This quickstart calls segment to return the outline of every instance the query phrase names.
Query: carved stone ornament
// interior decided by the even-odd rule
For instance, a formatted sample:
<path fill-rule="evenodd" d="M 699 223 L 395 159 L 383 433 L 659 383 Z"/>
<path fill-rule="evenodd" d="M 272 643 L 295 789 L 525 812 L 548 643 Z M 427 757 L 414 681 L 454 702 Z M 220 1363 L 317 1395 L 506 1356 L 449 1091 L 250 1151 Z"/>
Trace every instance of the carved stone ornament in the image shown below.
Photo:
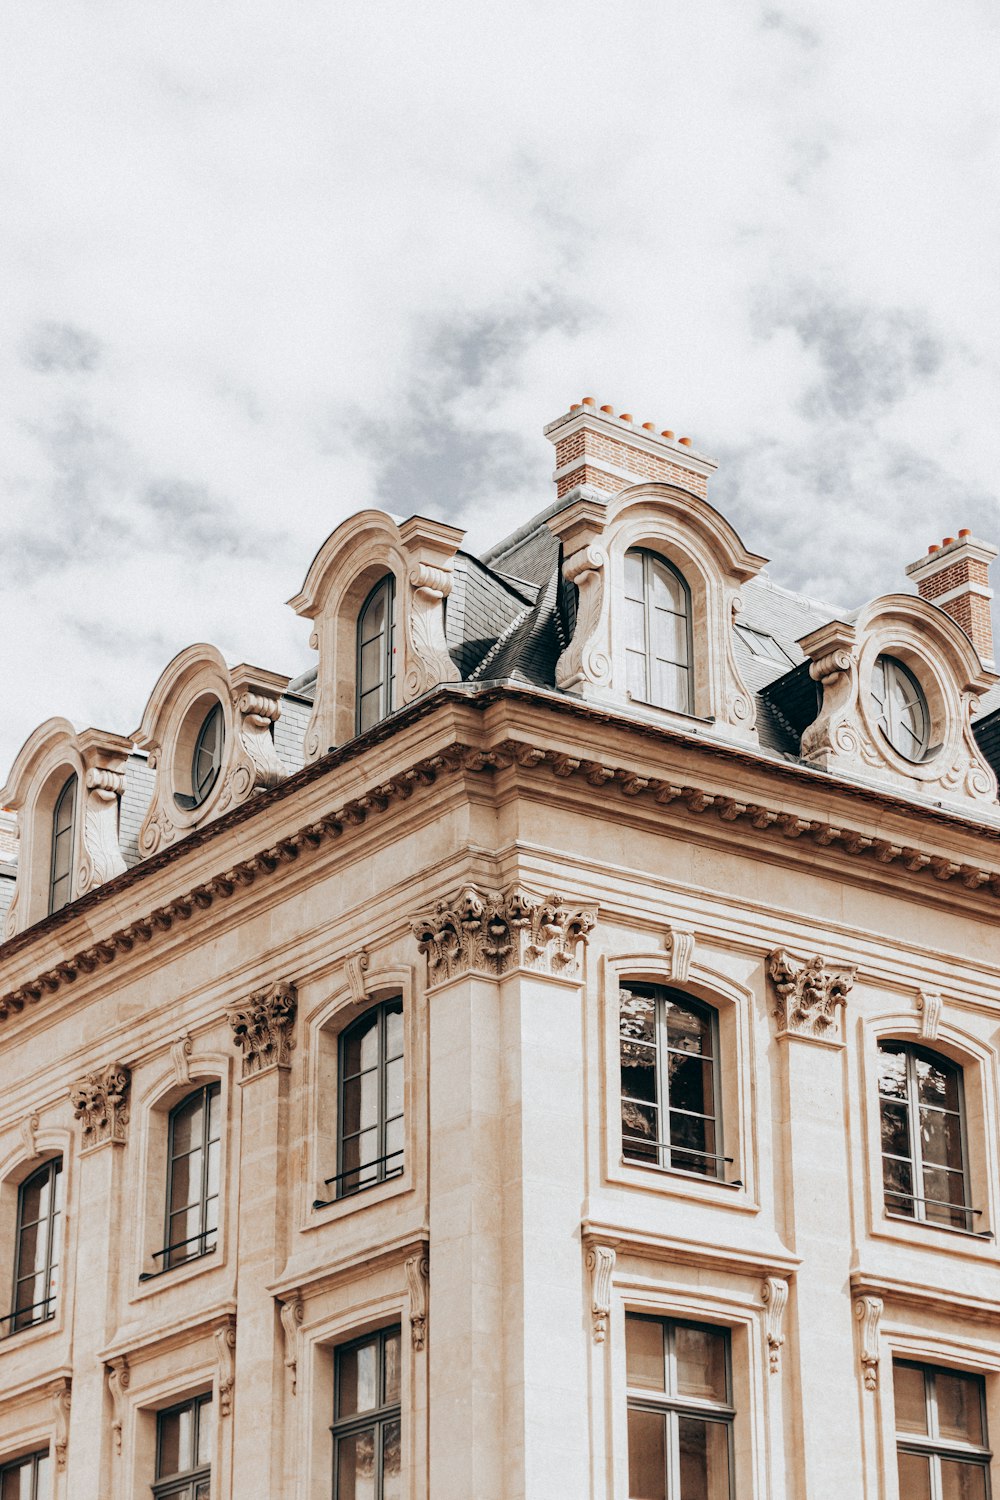
<path fill-rule="evenodd" d="M 233 669 L 232 698 L 236 719 L 237 753 L 226 774 L 217 805 L 219 813 L 245 800 L 252 792 L 276 787 L 286 776 L 288 772 L 277 754 L 272 730 L 281 713 L 280 703 L 277 698 L 248 688 L 238 675 L 242 669 Z"/>
<path fill-rule="evenodd" d="M 38 1155 L 37 1134 L 41 1120 L 36 1112 L 23 1118 L 19 1125 L 19 1131 L 27 1160 L 34 1160 Z"/>
<path fill-rule="evenodd" d="M 408 1258 L 405 1263 L 405 1268 L 409 1292 L 412 1347 L 417 1351 L 424 1350 L 426 1338 L 429 1271 L 429 1261 L 426 1254 L 421 1253 Z"/>
<path fill-rule="evenodd" d="M 587 1251 L 586 1266 L 591 1278 L 591 1308 L 594 1344 L 605 1343 L 611 1306 L 611 1283 L 617 1255 L 613 1248 L 602 1245 L 594 1245 Z"/>
<path fill-rule="evenodd" d="M 928 1041 L 933 1041 L 937 1038 L 943 1002 L 940 993 L 933 991 L 922 991 L 917 994 L 916 1003 L 917 1009 L 921 1016 L 921 1035 Z"/>
<path fill-rule="evenodd" d="M 118 813 L 119 800 L 125 789 L 125 776 L 119 772 L 92 765 L 86 770 L 84 786 L 83 833 L 83 862 L 76 887 L 77 893 L 81 894 L 125 872 L 126 866 L 119 844 Z"/>
<path fill-rule="evenodd" d="M 676 983 L 683 984 L 687 982 L 696 944 L 695 934 L 687 930 L 668 926 L 665 933 L 664 944 L 670 959 L 670 979 Z"/>
<path fill-rule="evenodd" d="M 217 1380 L 217 1392 L 220 1417 L 225 1418 L 231 1416 L 235 1373 L 236 1328 L 232 1322 L 214 1331 L 214 1338 L 216 1346 Z"/>
<path fill-rule="evenodd" d="M 66 1376 L 56 1379 L 50 1388 L 50 1394 L 52 1399 L 54 1436 L 53 1447 L 57 1471 L 65 1471 L 69 1433 L 69 1421 L 71 1401 L 71 1380 Z"/>
<path fill-rule="evenodd" d="M 783 1320 L 788 1297 L 788 1282 L 780 1278 L 769 1277 L 764 1280 L 761 1290 L 761 1296 L 765 1306 L 765 1332 L 768 1350 L 770 1374 L 778 1374 L 780 1367 L 780 1350 L 784 1343 Z"/>
<path fill-rule="evenodd" d="M 370 959 L 366 950 L 363 948 L 346 959 L 345 966 L 348 982 L 352 997 L 357 1002 L 363 1001 L 366 995 L 365 982 L 365 975 L 369 967 Z"/>
<path fill-rule="evenodd" d="M 293 1044 L 293 1029 L 297 1007 L 296 987 L 290 980 L 280 980 L 252 994 L 243 1007 L 230 1010 L 226 1016 L 233 1031 L 234 1043 L 242 1051 L 242 1077 L 246 1079 L 275 1067 L 286 1068 L 290 1065 L 290 1051 Z"/>
<path fill-rule="evenodd" d="M 852 763 L 862 753 L 861 732 L 857 713 L 858 667 L 855 646 L 856 633 L 853 625 L 834 620 L 803 639 L 799 643 L 810 660 L 809 675 L 822 688 L 822 701 L 816 718 L 804 729 L 801 739 L 801 757 L 806 763 L 829 769 Z"/>
<path fill-rule="evenodd" d="M 187 1084 L 191 1081 L 190 1060 L 193 1043 L 190 1035 L 186 1030 L 170 1044 L 170 1055 L 176 1083 L 182 1086 Z"/>
<path fill-rule="evenodd" d="M 813 1040 L 839 1041 L 841 1032 L 840 1014 L 854 981 L 854 972 L 830 970 L 821 956 L 816 955 L 801 963 L 796 962 L 786 950 L 778 949 L 768 955 L 767 967 L 777 995 L 777 1002 L 774 1012 L 780 1034 L 790 1034 Z"/>
<path fill-rule="evenodd" d="M 284 1364 L 290 1375 L 291 1394 L 295 1396 L 297 1389 L 297 1376 L 299 1332 L 304 1316 L 304 1307 L 300 1293 L 295 1293 L 292 1297 L 279 1304 L 280 1314 L 284 1339 Z"/>
<path fill-rule="evenodd" d="M 124 1421 L 127 1407 L 127 1393 L 130 1382 L 130 1374 L 127 1357 L 123 1355 L 111 1360 L 107 1367 L 108 1375 L 108 1385 L 112 1400 L 113 1408 L 112 1429 L 115 1453 L 120 1456 L 122 1452 L 122 1438 Z"/>
<path fill-rule="evenodd" d="M 122 1064 L 115 1062 L 99 1071 L 87 1075 L 72 1088 L 69 1095 L 76 1119 L 82 1121 L 83 1129 L 82 1149 L 87 1150 L 109 1142 L 122 1145 L 126 1140 L 129 1118 L 130 1070 Z"/>
<path fill-rule="evenodd" d="M 883 1310 L 883 1299 L 866 1295 L 857 1299 L 854 1306 L 855 1316 L 860 1325 L 860 1358 L 865 1389 L 875 1391 L 878 1385 L 880 1353 L 880 1322 Z"/>
<path fill-rule="evenodd" d="M 568 908 L 556 894 L 538 898 L 514 885 L 503 891 L 481 891 L 469 885 L 452 898 L 440 901 L 431 913 L 413 920 L 413 926 L 420 952 L 428 956 L 429 984 L 441 983 L 471 971 L 499 978 L 519 968 L 574 978 L 579 972 L 577 951 L 597 921 L 595 908 Z"/>

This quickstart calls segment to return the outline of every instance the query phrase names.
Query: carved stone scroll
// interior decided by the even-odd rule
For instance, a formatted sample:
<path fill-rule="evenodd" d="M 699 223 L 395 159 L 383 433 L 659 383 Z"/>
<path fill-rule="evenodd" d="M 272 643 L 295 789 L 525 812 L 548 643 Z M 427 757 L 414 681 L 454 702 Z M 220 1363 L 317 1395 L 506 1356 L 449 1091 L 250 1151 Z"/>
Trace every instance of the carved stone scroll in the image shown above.
<path fill-rule="evenodd" d="M 109 1142 L 122 1145 L 126 1141 L 129 1118 L 130 1070 L 117 1061 L 98 1071 L 87 1075 L 72 1088 L 69 1095 L 76 1119 L 82 1121 L 83 1135 L 81 1149 L 88 1150 Z"/>
<path fill-rule="evenodd" d="M 54 1440 L 53 1445 L 56 1467 L 57 1471 L 65 1471 L 69 1433 L 69 1421 L 71 1401 L 71 1380 L 64 1376 L 54 1381 L 50 1389 L 53 1407 Z"/>
<path fill-rule="evenodd" d="M 178 1085 L 187 1085 L 191 1079 L 190 1065 L 189 1061 L 192 1051 L 192 1038 L 188 1032 L 184 1031 L 170 1045 L 171 1062 L 174 1070 L 175 1080 Z"/>
<path fill-rule="evenodd" d="M 367 950 L 363 948 L 346 959 L 345 966 L 348 982 L 353 999 L 357 1002 L 364 1001 L 366 993 L 364 977 L 369 967 L 370 959 Z"/>
<path fill-rule="evenodd" d="M 299 1336 L 299 1330 L 303 1320 L 304 1312 L 303 1302 L 300 1294 L 296 1292 L 293 1296 L 279 1304 L 284 1340 L 284 1364 L 290 1374 L 291 1394 L 296 1395 Z"/>
<path fill-rule="evenodd" d="M 780 1367 L 780 1350 L 784 1343 L 783 1320 L 788 1297 L 788 1282 L 780 1278 L 767 1277 L 762 1284 L 761 1295 L 766 1310 L 765 1319 L 765 1331 L 768 1350 L 770 1374 L 778 1374 Z"/>
<path fill-rule="evenodd" d="M 857 1299 L 854 1306 L 855 1316 L 860 1325 L 860 1358 L 865 1389 L 875 1391 L 878 1385 L 880 1353 L 880 1322 L 883 1310 L 883 1301 L 879 1298 L 865 1295 Z"/>
<path fill-rule="evenodd" d="M 597 915 L 595 908 L 569 908 L 557 894 L 539 898 L 514 885 L 503 891 L 481 891 L 469 885 L 453 897 L 439 902 L 431 913 L 415 918 L 412 925 L 420 950 L 428 959 L 429 983 L 438 984 L 472 971 L 498 978 L 520 967 L 552 975 L 575 977 L 579 971 L 577 951 L 595 924 Z"/>
<path fill-rule="evenodd" d="M 451 591 L 453 579 L 452 567 L 433 566 L 425 562 L 417 562 L 408 571 L 409 608 L 406 614 L 408 665 L 403 682 L 403 702 L 407 703 L 442 682 L 459 680 L 460 674 L 450 655 L 444 631 L 443 602 Z"/>
<path fill-rule="evenodd" d="M 668 925 L 665 935 L 665 948 L 670 957 L 670 979 L 681 985 L 687 982 L 696 944 L 695 936 L 692 932 Z"/>
<path fill-rule="evenodd" d="M 119 846 L 118 802 L 125 789 L 125 777 L 121 772 L 91 765 L 85 772 L 83 819 L 83 863 L 77 884 L 77 894 L 82 894 L 124 872 L 127 868 Z"/>
<path fill-rule="evenodd" d="M 25 1117 L 20 1121 L 19 1130 L 26 1157 L 30 1160 L 35 1159 L 38 1155 L 37 1133 L 39 1128 L 40 1118 L 36 1112 Z"/>
<path fill-rule="evenodd" d="M 834 620 L 799 641 L 805 655 L 811 658 L 809 675 L 822 689 L 822 701 L 817 716 L 803 731 L 801 739 L 801 757 L 807 763 L 829 769 L 855 769 L 862 749 L 862 735 L 857 708 L 858 672 L 855 648 L 856 633 L 853 625 Z"/>
<path fill-rule="evenodd" d="M 796 962 L 786 950 L 778 949 L 768 955 L 767 967 L 778 998 L 774 1013 L 780 1034 L 796 1035 L 807 1039 L 838 1042 L 841 1034 L 840 1014 L 854 981 L 854 972 L 829 969 L 822 957 L 817 955 L 801 963 Z"/>
<path fill-rule="evenodd" d="M 122 1451 L 122 1434 L 127 1405 L 127 1393 L 130 1381 L 130 1374 L 127 1357 L 123 1355 L 111 1360 L 107 1367 L 108 1375 L 108 1384 L 113 1406 L 112 1429 L 115 1453 L 120 1456 Z"/>
<path fill-rule="evenodd" d="M 405 1263 L 405 1268 L 409 1292 L 411 1333 L 413 1349 L 417 1351 L 424 1350 L 426 1339 L 429 1269 L 429 1262 L 426 1254 L 418 1254 L 408 1258 Z"/>
<path fill-rule="evenodd" d="M 214 1337 L 216 1348 L 217 1378 L 217 1391 L 220 1417 L 225 1418 L 231 1416 L 235 1370 L 235 1362 L 236 1328 L 232 1322 L 223 1327 L 215 1330 Z"/>
<path fill-rule="evenodd" d="M 943 1002 L 940 993 L 933 991 L 919 991 L 916 1000 L 916 1005 L 921 1017 L 921 1034 L 927 1041 L 933 1041 L 937 1038 Z"/>
<path fill-rule="evenodd" d="M 242 1075 L 244 1079 L 260 1074 L 274 1067 L 287 1068 L 290 1064 L 290 1054 L 297 1003 L 295 984 L 288 980 L 280 980 L 252 994 L 243 1007 L 230 1010 L 227 1015 L 234 1037 L 234 1043 L 242 1051 Z"/>
<path fill-rule="evenodd" d="M 594 1343 L 599 1344 L 606 1341 L 611 1302 L 611 1281 L 616 1261 L 616 1252 L 610 1246 L 594 1245 L 587 1251 L 586 1266 L 591 1278 L 591 1310 Z"/>

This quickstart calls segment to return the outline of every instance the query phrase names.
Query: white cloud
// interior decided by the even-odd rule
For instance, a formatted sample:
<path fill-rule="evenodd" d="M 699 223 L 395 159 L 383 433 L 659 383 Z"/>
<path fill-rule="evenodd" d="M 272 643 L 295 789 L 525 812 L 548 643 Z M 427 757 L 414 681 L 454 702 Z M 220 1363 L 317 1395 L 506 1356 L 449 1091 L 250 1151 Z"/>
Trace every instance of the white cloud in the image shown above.
<path fill-rule="evenodd" d="M 550 501 L 551 452 L 539 429 L 585 391 L 691 435 L 724 460 L 713 492 L 780 580 L 852 602 L 899 581 L 903 565 L 961 523 L 999 537 L 999 322 L 997 13 L 980 0 L 955 0 L 944 28 L 939 5 L 723 3 L 576 3 L 296 4 L 34 4 L 15 0 L 0 17 L 0 56 L 6 58 L 0 333 L 0 480 L 6 546 L 2 773 L 33 725 L 51 714 L 130 731 L 168 657 L 195 638 L 292 673 L 309 662 L 305 630 L 284 606 L 325 534 L 357 505 L 410 503 L 460 519 L 480 546 Z"/>

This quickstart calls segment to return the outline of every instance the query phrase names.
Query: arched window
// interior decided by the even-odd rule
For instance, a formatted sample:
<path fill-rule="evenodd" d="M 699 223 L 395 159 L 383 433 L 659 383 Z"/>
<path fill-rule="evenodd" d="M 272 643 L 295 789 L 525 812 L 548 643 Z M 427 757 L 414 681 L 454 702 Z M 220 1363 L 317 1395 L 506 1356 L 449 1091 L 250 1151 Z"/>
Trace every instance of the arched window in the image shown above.
<path fill-rule="evenodd" d="M 220 1141 L 220 1084 L 213 1082 L 192 1093 L 172 1110 L 169 1117 L 168 1141 L 167 1196 L 165 1248 L 156 1254 L 164 1271 L 216 1249 L 218 1224 Z"/>
<path fill-rule="evenodd" d="M 969 1201 L 967 1165 L 964 1136 L 962 1070 L 956 1063 L 924 1048 L 897 1041 L 886 1041 L 879 1044 L 880 1118 L 885 1202 L 888 1213 L 971 1231 L 974 1213 Z"/>
<path fill-rule="evenodd" d="M 625 591 L 624 631 L 626 658 L 626 686 L 631 698 L 656 706 L 688 713 L 692 712 L 690 591 L 682 575 L 665 559 L 646 549 L 629 549 L 624 557 Z"/>
<path fill-rule="evenodd" d="M 216 703 L 205 718 L 198 735 L 192 759 L 192 797 L 194 806 L 200 806 L 207 798 L 219 775 L 224 745 L 224 717 L 221 703 Z"/>
<path fill-rule="evenodd" d="M 712 1177 L 722 1177 L 723 1157 L 719 1126 L 718 1045 L 717 1015 L 713 1009 L 677 991 L 654 985 L 630 984 L 620 989 L 620 1052 L 623 1155 L 625 1159 Z"/>
<path fill-rule="evenodd" d="M 357 636 L 357 698 L 356 728 L 359 734 L 377 723 L 395 708 L 395 579 L 388 573 L 369 594 L 358 617 Z"/>
<path fill-rule="evenodd" d="M 396 997 L 371 1008 L 343 1032 L 339 1040 L 338 1095 L 338 1169 L 335 1178 L 326 1180 L 336 1187 L 335 1197 L 342 1197 L 401 1174 L 404 1166 L 403 1114 L 403 1026 L 402 997 Z"/>
<path fill-rule="evenodd" d="M 58 1285 L 59 1231 L 62 1203 L 61 1158 L 54 1158 L 21 1183 L 18 1193 L 13 1304 L 11 1313 L 5 1321 L 10 1333 L 54 1317 Z"/>
<path fill-rule="evenodd" d="M 929 745 L 930 716 L 925 695 L 915 676 L 902 662 L 891 656 L 882 654 L 876 659 L 872 673 L 871 696 L 879 728 L 896 751 L 907 760 L 918 762 L 925 758 Z"/>
<path fill-rule="evenodd" d="M 78 779 L 75 773 L 68 778 L 58 796 L 53 813 L 48 910 L 50 914 L 62 908 L 72 898 L 72 880 L 75 834 L 75 811 L 77 783 Z"/>

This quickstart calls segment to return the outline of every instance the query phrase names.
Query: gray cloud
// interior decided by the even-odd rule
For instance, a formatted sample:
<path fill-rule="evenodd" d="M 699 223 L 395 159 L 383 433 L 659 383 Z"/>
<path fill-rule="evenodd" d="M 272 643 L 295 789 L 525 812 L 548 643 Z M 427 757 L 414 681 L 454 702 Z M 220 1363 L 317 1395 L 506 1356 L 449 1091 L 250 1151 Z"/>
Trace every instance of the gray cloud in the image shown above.
<path fill-rule="evenodd" d="M 818 48 L 821 44 L 821 39 L 817 31 L 788 15 L 786 11 L 773 7 L 766 7 L 763 12 L 760 24 L 762 30 L 779 32 L 795 42 L 804 49 L 811 50 Z"/>
<path fill-rule="evenodd" d="M 37 324 L 31 329 L 22 342 L 22 359 L 27 367 L 41 373 L 79 373 L 93 371 L 98 365 L 103 347 L 99 339 L 85 330 L 68 323 L 44 321 Z"/>

